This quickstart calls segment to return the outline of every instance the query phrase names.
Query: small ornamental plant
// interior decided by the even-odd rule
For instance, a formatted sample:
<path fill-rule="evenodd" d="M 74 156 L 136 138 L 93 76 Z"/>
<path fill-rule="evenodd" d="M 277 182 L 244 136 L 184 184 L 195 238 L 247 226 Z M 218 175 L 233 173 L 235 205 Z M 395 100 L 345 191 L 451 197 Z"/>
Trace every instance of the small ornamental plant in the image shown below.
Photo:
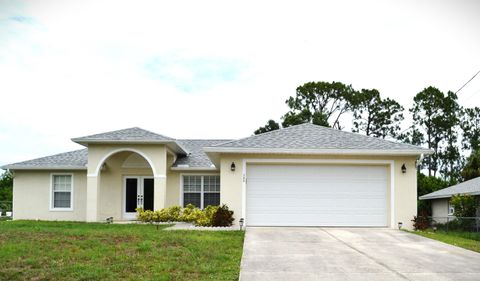
<path fill-rule="evenodd" d="M 185 208 L 178 206 L 174 206 L 154 211 L 148 210 L 144 210 L 141 208 L 136 209 L 137 213 L 137 220 L 146 223 L 175 222 L 187 222 L 192 223 L 197 226 L 204 226 L 209 227 L 216 226 L 220 226 L 224 227 L 232 225 L 234 220 L 233 215 L 233 211 L 229 210 L 226 205 L 218 206 L 208 206 L 202 210 L 189 203 Z"/>

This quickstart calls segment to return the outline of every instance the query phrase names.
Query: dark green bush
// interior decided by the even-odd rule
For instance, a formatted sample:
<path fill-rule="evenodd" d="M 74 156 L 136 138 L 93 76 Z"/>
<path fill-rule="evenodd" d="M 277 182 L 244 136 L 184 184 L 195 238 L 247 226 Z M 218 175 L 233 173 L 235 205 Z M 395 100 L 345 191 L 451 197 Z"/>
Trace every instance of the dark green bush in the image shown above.
<path fill-rule="evenodd" d="M 466 219 L 456 218 L 452 217 L 448 222 L 435 224 L 438 230 L 451 231 L 475 231 L 477 226 L 476 223 L 475 219 Z"/>
<path fill-rule="evenodd" d="M 423 230 L 427 229 L 430 225 L 430 221 L 428 217 L 426 216 L 414 216 L 414 219 L 412 220 L 413 224 L 414 230 Z"/>
<path fill-rule="evenodd" d="M 218 208 L 216 213 L 213 218 L 213 226 L 231 226 L 234 220 L 233 215 L 233 211 L 229 210 L 228 205 L 227 207 L 225 204 Z"/>

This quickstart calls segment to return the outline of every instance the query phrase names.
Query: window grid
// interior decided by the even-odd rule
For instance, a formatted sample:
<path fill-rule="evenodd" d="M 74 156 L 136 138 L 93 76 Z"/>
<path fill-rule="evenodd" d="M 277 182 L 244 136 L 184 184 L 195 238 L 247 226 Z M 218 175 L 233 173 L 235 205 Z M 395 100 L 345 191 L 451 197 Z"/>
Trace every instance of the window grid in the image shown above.
<path fill-rule="evenodd" d="M 53 175 L 52 198 L 52 209 L 70 209 L 72 206 L 72 175 Z"/>
<path fill-rule="evenodd" d="M 196 176 L 185 175 L 183 178 L 183 207 L 191 203 L 198 207 L 202 209 L 209 205 L 219 205 L 220 201 L 220 178 L 218 175 L 210 176 Z M 196 202 L 200 201 L 199 204 L 194 204 L 196 200 Z"/>
<path fill-rule="evenodd" d="M 453 205 L 449 202 L 448 205 L 448 215 L 454 215 L 455 209 Z"/>

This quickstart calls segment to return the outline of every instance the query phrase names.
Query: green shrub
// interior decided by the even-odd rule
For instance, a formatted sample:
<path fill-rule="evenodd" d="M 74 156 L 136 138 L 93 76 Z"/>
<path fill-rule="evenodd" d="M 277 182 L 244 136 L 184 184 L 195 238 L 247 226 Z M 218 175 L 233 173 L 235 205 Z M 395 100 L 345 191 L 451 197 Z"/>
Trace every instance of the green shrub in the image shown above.
<path fill-rule="evenodd" d="M 153 211 L 147 210 L 143 210 L 142 208 L 138 208 L 136 209 L 137 213 L 137 220 L 142 221 L 140 222 L 152 223 L 154 220 L 155 213 Z"/>
<path fill-rule="evenodd" d="M 182 208 L 179 206 L 172 206 L 161 210 L 165 210 L 167 218 L 166 217 L 167 221 L 179 221 L 181 216 Z"/>
<path fill-rule="evenodd" d="M 437 229 L 447 231 L 475 231 L 476 227 L 476 220 L 474 219 L 467 219 L 451 218 L 448 222 L 442 223 L 437 223 L 436 225 Z"/>
<path fill-rule="evenodd" d="M 179 206 L 174 206 L 155 211 L 148 210 L 144 210 L 140 208 L 137 209 L 137 219 L 142 222 L 148 223 L 169 222 L 181 221 L 193 223 L 197 226 L 231 226 L 234 220 L 233 215 L 233 211 L 230 211 L 226 205 L 218 206 L 207 206 L 203 211 L 193 205 L 189 204 L 184 209 Z"/>
<path fill-rule="evenodd" d="M 188 222 L 192 222 L 192 223 L 197 220 L 197 219 L 201 214 L 201 210 L 196 207 L 192 204 L 188 204 L 181 212 L 179 219 L 179 221 Z"/>
<path fill-rule="evenodd" d="M 213 226 L 213 218 L 217 212 L 218 206 L 208 206 L 203 210 L 202 210 L 196 214 L 197 217 L 193 223 L 197 226 Z"/>
<path fill-rule="evenodd" d="M 456 194 L 458 195 L 453 195 L 451 199 L 450 198 L 450 203 L 454 206 L 455 212 L 454 210 L 454 215 L 457 217 L 475 217 L 476 213 L 476 200 L 474 196 L 466 194 Z"/>

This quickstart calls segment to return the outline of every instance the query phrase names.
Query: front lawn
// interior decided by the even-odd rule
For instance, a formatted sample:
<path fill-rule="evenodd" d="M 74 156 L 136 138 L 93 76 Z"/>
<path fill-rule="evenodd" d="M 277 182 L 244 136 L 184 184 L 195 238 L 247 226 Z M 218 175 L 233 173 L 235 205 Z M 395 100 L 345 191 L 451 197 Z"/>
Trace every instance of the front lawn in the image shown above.
<path fill-rule="evenodd" d="M 155 226 L 135 224 L 126 225 L 64 222 L 0 221 L 0 280 L 153 280 L 237 280 L 243 245 L 244 233 L 239 231 L 171 231 L 161 230 L 167 226 L 162 226 L 157 231 Z"/>
<path fill-rule="evenodd" d="M 448 231 L 450 232 L 438 231 L 434 232 L 430 230 L 424 231 L 414 231 L 413 233 L 429 238 L 434 239 L 446 243 L 456 246 L 471 250 L 476 252 L 480 252 L 480 233 L 468 232 L 460 232 Z"/>

